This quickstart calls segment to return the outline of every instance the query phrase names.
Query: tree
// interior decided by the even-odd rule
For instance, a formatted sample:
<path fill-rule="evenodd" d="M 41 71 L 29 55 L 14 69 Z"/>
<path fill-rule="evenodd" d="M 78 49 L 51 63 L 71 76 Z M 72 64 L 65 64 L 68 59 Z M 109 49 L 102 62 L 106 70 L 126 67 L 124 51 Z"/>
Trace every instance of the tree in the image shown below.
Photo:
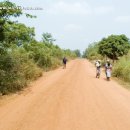
<path fill-rule="evenodd" d="M 52 37 L 51 33 L 43 33 L 42 36 L 42 41 L 45 43 L 54 43 L 52 42 L 57 41 Z"/>
<path fill-rule="evenodd" d="M 118 57 L 119 57 L 127 54 L 130 47 L 130 43 L 128 38 L 124 35 L 112 35 L 107 38 L 103 38 L 99 43 L 99 52 L 101 55 L 109 57 L 109 58 L 114 60 L 112 61 L 115 62 L 113 61 L 118 59 Z"/>
<path fill-rule="evenodd" d="M 33 39 L 34 41 L 35 31 L 34 33 L 34 28 L 27 27 L 23 24 L 19 23 L 12 23 L 14 24 L 9 25 L 11 24 L 6 24 L 5 27 L 5 33 L 4 31 L 5 35 L 5 43 L 6 43 L 8 47 L 13 44 L 17 45 L 18 46 L 22 45 L 24 42 L 28 42 L 29 44 Z"/>
<path fill-rule="evenodd" d="M 1 15 L 0 20 L 0 41 L 3 41 L 5 38 L 4 30 L 4 26 L 7 22 L 9 24 L 14 23 L 8 19 L 11 17 L 20 17 L 18 16 L 22 15 L 22 10 L 18 8 L 17 7 L 15 3 L 10 2 L 7 0 L 8 1 L 0 2 L 0 7 L 3 9 L 0 9 L 0 17 Z"/>
<path fill-rule="evenodd" d="M 75 53 L 77 57 L 81 57 L 81 55 L 80 50 L 76 49 L 78 50 L 74 50 L 74 54 Z"/>
<path fill-rule="evenodd" d="M 102 59 L 102 56 L 98 53 L 99 47 L 97 42 L 93 42 L 95 43 L 90 44 L 86 50 L 84 51 L 83 56 L 85 58 L 87 58 L 91 60 Z"/>
<path fill-rule="evenodd" d="M 18 17 L 22 15 L 23 13 L 21 8 L 17 8 L 20 6 L 18 6 L 14 3 L 11 2 L 7 0 L 4 0 L 6 1 L 0 2 L 0 9 L 1 7 L 0 12 L 0 55 L 1 55 L 5 54 L 8 48 L 13 44 L 15 44 L 19 46 L 20 45 L 24 43 L 22 42 L 31 42 L 29 41 L 34 40 L 34 28 L 31 28 L 27 27 L 23 24 L 21 24 L 16 21 L 13 21 L 9 19 L 13 17 Z M 31 18 L 36 17 L 25 13 L 26 17 L 30 17 Z"/>

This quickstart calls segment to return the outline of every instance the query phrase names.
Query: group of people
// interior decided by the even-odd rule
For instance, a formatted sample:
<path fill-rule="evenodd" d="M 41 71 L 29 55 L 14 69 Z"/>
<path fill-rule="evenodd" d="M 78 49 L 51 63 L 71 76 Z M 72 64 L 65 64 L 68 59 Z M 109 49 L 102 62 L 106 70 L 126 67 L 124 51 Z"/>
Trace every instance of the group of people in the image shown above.
<path fill-rule="evenodd" d="M 112 67 L 111 62 L 110 64 L 110 60 L 106 60 L 108 61 L 106 62 L 105 67 L 106 79 L 109 81 L 111 77 Z M 101 60 L 97 60 L 95 64 L 96 68 L 96 78 L 100 78 L 101 70 Z"/>
<path fill-rule="evenodd" d="M 107 60 L 106 65 L 105 63 L 105 67 L 106 79 L 109 81 L 111 77 L 112 67 L 111 62 L 110 64 L 110 60 Z M 101 70 L 101 60 L 97 60 L 95 63 L 96 69 L 96 78 L 100 78 Z M 66 65 L 68 60 L 67 59 L 65 56 L 63 59 L 63 69 L 66 69 Z"/>

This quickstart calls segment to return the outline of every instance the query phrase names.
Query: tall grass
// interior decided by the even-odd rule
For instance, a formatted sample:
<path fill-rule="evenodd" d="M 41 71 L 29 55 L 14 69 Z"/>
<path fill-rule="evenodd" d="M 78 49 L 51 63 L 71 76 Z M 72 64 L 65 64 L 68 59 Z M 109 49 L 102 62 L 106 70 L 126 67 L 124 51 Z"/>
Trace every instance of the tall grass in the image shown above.
<path fill-rule="evenodd" d="M 130 54 L 130 52 L 128 55 L 121 58 L 120 59 L 117 63 L 115 63 L 113 70 L 113 76 L 116 77 L 120 78 L 125 81 L 128 82 L 130 82 L 130 56 L 129 58 Z"/>

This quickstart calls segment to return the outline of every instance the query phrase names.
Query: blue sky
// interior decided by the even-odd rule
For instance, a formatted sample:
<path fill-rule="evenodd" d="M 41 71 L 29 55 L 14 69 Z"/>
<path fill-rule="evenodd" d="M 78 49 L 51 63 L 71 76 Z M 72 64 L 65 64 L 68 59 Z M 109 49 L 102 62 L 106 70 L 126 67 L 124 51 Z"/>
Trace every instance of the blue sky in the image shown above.
<path fill-rule="evenodd" d="M 42 10 L 31 10 L 27 11 L 23 10 L 23 11 L 37 16 L 37 19 L 27 19 L 24 17 L 20 17 L 19 21 L 24 23 L 29 26 L 34 27 L 35 27 L 36 33 L 36 38 L 37 40 L 41 40 L 41 36 L 43 32 L 48 32 L 52 34 L 55 39 L 57 39 L 56 44 L 63 48 L 78 49 L 82 51 L 91 43 L 97 41 L 101 40 L 104 37 L 106 37 L 111 34 L 124 34 L 130 38 L 130 1 L 128 0 L 39 0 L 35 1 L 31 0 L 10 0 L 23 7 L 40 7 L 44 9 Z"/>

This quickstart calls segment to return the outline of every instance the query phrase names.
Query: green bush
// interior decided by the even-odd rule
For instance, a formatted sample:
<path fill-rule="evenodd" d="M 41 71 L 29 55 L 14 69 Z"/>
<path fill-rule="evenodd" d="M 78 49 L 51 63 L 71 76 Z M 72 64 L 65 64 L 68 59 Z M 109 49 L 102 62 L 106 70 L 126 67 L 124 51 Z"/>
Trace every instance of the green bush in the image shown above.
<path fill-rule="evenodd" d="M 130 82 L 130 58 L 128 61 L 128 56 L 126 56 L 122 57 L 117 63 L 115 63 L 113 71 L 113 76 L 116 77 L 123 79 L 125 81 Z"/>
<path fill-rule="evenodd" d="M 18 49 L 17 51 L 11 52 L 10 52 L 6 55 L 2 55 L 0 59 L 0 93 L 5 94 L 12 93 L 10 92 L 15 92 L 22 89 L 23 88 L 27 85 L 28 81 L 33 80 L 42 75 L 42 70 L 39 68 L 37 66 L 33 61 L 29 59 L 27 53 L 21 53 Z"/>
<path fill-rule="evenodd" d="M 52 58 L 52 68 L 50 69 L 54 69 L 60 66 L 61 64 L 62 66 L 62 61 L 56 58 Z"/>
<path fill-rule="evenodd" d="M 83 55 L 83 57 L 88 59 L 91 60 L 95 60 L 99 59 L 102 60 L 103 58 L 103 56 L 99 54 L 98 50 L 99 51 L 98 43 L 92 43 L 92 45 L 91 43 L 85 51 Z"/>
<path fill-rule="evenodd" d="M 75 52 L 72 51 L 68 49 L 67 50 L 63 50 L 56 45 L 51 44 L 47 43 L 46 44 L 41 42 L 36 42 L 38 43 L 25 44 L 24 47 L 27 52 L 28 52 L 30 60 L 31 59 L 33 59 L 36 64 L 45 71 L 50 70 L 48 69 L 53 69 L 57 67 L 62 64 L 61 63 L 62 59 L 64 56 L 68 58 L 66 59 L 71 59 L 76 57 L 76 56 Z"/>

